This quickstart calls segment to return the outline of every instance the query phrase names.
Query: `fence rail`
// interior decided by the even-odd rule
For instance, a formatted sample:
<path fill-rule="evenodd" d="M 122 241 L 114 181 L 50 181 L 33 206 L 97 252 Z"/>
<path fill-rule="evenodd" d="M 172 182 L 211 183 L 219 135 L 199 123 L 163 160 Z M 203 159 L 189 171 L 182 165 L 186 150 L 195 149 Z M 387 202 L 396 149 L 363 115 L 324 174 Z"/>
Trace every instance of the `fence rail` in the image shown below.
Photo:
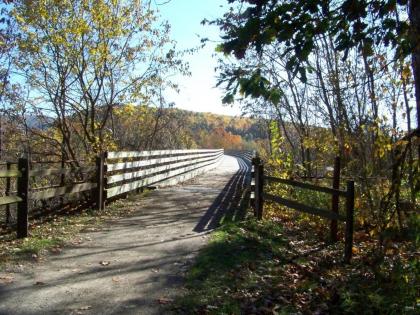
<path fill-rule="evenodd" d="M 42 168 L 30 169 L 30 162 L 26 159 L 19 159 L 18 163 L 8 162 L 6 170 L 0 170 L 0 178 L 7 178 L 5 196 L 0 198 L 0 206 L 7 206 L 7 216 L 10 212 L 10 205 L 17 204 L 17 238 L 28 237 L 28 215 L 31 202 L 84 193 L 89 193 L 90 203 L 98 209 L 103 209 L 107 199 L 113 198 L 137 189 L 153 185 L 158 186 L 164 186 L 186 180 L 217 166 L 224 153 L 224 149 L 216 150 L 203 149 L 201 150 L 167 150 L 132 152 L 105 152 L 98 157 L 95 164 L 74 168 Z M 45 186 L 45 182 L 40 188 L 37 184 L 40 180 L 52 176 L 60 176 L 60 184 Z M 17 190 L 12 192 L 10 178 L 15 178 L 17 182 Z M 67 183 L 63 180 L 65 176 L 79 179 L 75 182 Z M 17 164 L 17 169 L 11 169 L 11 165 Z M 84 179 L 80 179 L 83 174 L 88 176 Z"/>
<path fill-rule="evenodd" d="M 308 183 L 296 181 L 295 180 L 279 178 L 268 176 L 264 176 L 264 179 L 268 182 L 272 182 L 281 183 L 292 186 L 306 189 L 320 192 L 327 193 L 332 195 L 336 195 L 345 197 L 347 192 L 342 190 L 326 187 L 316 185 Z"/>
<path fill-rule="evenodd" d="M 349 263 L 352 255 L 353 237 L 354 205 L 354 181 L 347 181 L 347 190 L 339 190 L 340 163 L 338 158 L 335 160 L 333 188 L 325 187 L 293 180 L 274 177 L 264 174 L 264 166 L 260 158 L 256 156 L 252 159 L 252 187 L 253 193 L 251 197 L 253 200 L 254 214 L 258 219 L 262 219 L 264 201 L 274 202 L 292 209 L 331 220 L 330 228 L 331 234 L 331 239 L 333 242 L 337 241 L 337 221 L 345 222 L 345 238 L 344 261 Z M 264 186 L 271 183 L 278 183 L 310 190 L 326 193 L 332 195 L 331 211 L 327 209 L 323 209 L 308 205 L 292 200 L 270 194 L 264 192 Z M 346 204 L 346 214 L 341 216 L 338 212 L 339 204 L 339 197 L 345 198 Z"/>
<path fill-rule="evenodd" d="M 223 149 L 192 149 L 188 150 L 165 150 L 143 151 L 138 151 L 116 152 L 107 152 L 107 159 L 134 158 L 139 158 L 155 156 L 186 155 L 194 153 L 204 154 L 205 153 L 211 153 L 217 151 L 223 151 Z"/>
<path fill-rule="evenodd" d="M 184 180 L 197 175 L 210 167 L 214 167 L 224 153 L 224 150 L 166 150 L 164 151 L 152 151 L 140 152 L 136 154 L 133 152 L 117 152 L 119 153 L 112 152 L 104 156 L 104 167 L 109 174 L 119 171 L 117 174 L 110 175 L 105 178 L 103 198 L 110 198 L 157 183 L 161 186 L 165 184 L 165 180 L 171 179 L 171 183 L 175 183 L 180 180 Z M 143 159 L 136 161 L 112 162 L 112 159 L 134 159 Z M 145 158 L 154 157 L 151 159 L 145 159 Z"/>
<path fill-rule="evenodd" d="M 5 170 L 1 170 L 0 173 L 0 178 L 6 178 L 5 196 L 1 197 L 0 198 L 0 206 L 6 206 L 6 218 L 7 222 L 9 220 L 10 212 L 10 205 L 22 203 L 23 201 L 22 194 L 20 194 L 16 196 L 10 196 L 11 191 L 10 182 L 11 179 L 14 178 L 19 180 L 25 172 L 20 171 L 19 169 L 15 170 L 12 170 L 11 167 L 12 163 L 6 163 L 7 169 Z"/>
<path fill-rule="evenodd" d="M 84 173 L 95 171 L 95 166 L 86 166 L 88 167 L 70 168 L 59 168 L 39 169 L 34 169 L 30 170 L 29 175 L 31 177 L 38 177 L 54 175 L 71 175 L 77 173 L 77 172 Z"/>
<path fill-rule="evenodd" d="M 241 158 L 246 160 L 250 162 L 256 153 L 254 152 L 256 151 L 246 150 L 225 150 L 225 154 Z"/>

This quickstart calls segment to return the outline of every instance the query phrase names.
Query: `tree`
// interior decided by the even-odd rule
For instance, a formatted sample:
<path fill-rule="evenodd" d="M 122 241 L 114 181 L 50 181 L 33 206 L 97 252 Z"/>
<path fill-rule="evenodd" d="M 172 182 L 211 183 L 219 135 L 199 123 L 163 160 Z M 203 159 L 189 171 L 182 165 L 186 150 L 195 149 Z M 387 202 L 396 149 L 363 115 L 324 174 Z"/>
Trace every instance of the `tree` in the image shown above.
<path fill-rule="evenodd" d="M 243 59 L 247 51 L 255 49 L 260 55 L 266 47 L 274 43 L 279 43 L 285 45 L 285 49 L 280 57 L 286 60 L 286 68 L 305 82 L 307 78 L 307 72 L 312 70 L 307 66 L 311 55 L 317 49 L 316 40 L 319 36 L 329 36 L 333 38 L 335 49 L 343 53 L 343 59 L 347 58 L 351 48 L 357 49 L 366 60 L 373 57 L 375 45 L 384 45 L 389 49 L 394 51 L 395 61 L 412 55 L 412 66 L 415 82 L 415 87 L 417 110 L 417 126 L 420 123 L 420 3 L 415 0 L 351 0 L 329 1 L 323 0 L 307 1 L 303 0 L 293 1 L 261 0 L 229 0 L 229 3 L 241 3 L 239 13 L 232 9 L 221 19 L 211 22 L 219 25 L 223 33 L 223 42 L 218 49 L 227 54 L 233 54 L 238 59 Z M 228 91 L 224 101 L 229 103 L 240 87 L 247 94 L 254 96 L 262 96 L 271 101 L 278 99 L 279 90 L 260 73 L 260 69 L 257 67 L 249 72 L 239 68 L 222 74 L 221 81 L 227 83 Z"/>
<path fill-rule="evenodd" d="M 4 146 L 4 142 L 5 126 L 8 125 L 4 118 L 5 111 L 4 109 L 7 98 L 13 97 L 14 90 L 10 83 L 10 74 L 12 69 L 13 57 L 16 45 L 16 40 L 18 35 L 13 21 L 10 17 L 10 4 L 13 0 L 2 0 L 0 10 L 0 106 L 2 107 L 0 110 L 0 160 L 4 158 L 3 152 Z"/>
<path fill-rule="evenodd" d="M 118 105 L 130 103 L 147 105 L 160 102 L 162 88 L 177 87 L 165 78 L 170 74 L 178 71 L 186 74 L 186 68 L 175 51 L 174 44 L 169 37 L 169 25 L 165 23 L 158 25 L 156 16 L 149 1 L 125 0 L 55 0 L 29 1 L 19 0 L 14 3 L 13 15 L 18 24 L 21 35 L 19 39 L 20 58 L 15 66 L 26 81 L 30 94 L 26 102 L 35 114 L 50 117 L 50 125 L 60 131 L 53 136 L 33 130 L 40 137 L 46 137 L 55 142 L 57 147 L 62 149 L 67 158 L 77 160 L 82 155 L 90 156 L 115 146 L 111 131 L 108 125 L 113 109 Z"/>
<path fill-rule="evenodd" d="M 0 102 L 3 102 L 3 97 L 6 91 L 9 82 L 9 78 L 12 61 L 12 52 L 15 45 L 16 35 L 13 23 L 10 19 L 7 5 L 10 1 L 3 0 L 3 5 L 0 11 Z"/>

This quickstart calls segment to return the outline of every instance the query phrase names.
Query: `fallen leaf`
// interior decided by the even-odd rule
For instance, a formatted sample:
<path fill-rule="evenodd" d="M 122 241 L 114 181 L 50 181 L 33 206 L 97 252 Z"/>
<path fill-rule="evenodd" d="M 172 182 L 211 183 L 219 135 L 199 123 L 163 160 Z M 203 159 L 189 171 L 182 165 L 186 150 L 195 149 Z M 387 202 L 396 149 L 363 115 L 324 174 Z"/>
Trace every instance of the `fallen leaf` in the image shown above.
<path fill-rule="evenodd" d="M 160 298 L 156 301 L 160 304 L 168 304 L 173 302 L 173 299 L 167 298 Z"/>
<path fill-rule="evenodd" d="M 88 310 L 92 308 L 92 306 L 86 305 L 88 306 L 84 306 L 79 309 L 80 310 Z"/>
<path fill-rule="evenodd" d="M 218 309 L 218 307 L 213 305 L 207 305 L 206 308 L 208 309 L 212 309 L 213 310 Z"/>
<path fill-rule="evenodd" d="M 62 252 L 62 249 L 58 247 L 53 247 L 55 248 L 51 248 L 50 251 L 51 252 L 57 254 Z"/>
<path fill-rule="evenodd" d="M 3 284 L 9 284 L 13 282 L 14 281 L 14 277 L 10 275 L 6 276 L 8 275 L 4 276 L 0 276 L 0 283 Z"/>

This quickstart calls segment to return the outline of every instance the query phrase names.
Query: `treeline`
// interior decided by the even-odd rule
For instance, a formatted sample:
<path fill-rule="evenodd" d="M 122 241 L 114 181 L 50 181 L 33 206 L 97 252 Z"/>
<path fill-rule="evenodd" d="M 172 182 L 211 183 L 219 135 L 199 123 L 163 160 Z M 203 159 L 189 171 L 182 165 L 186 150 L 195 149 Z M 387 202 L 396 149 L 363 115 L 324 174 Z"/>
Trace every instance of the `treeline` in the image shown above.
<path fill-rule="evenodd" d="M 236 117 L 220 115 L 209 113 L 199 113 L 173 108 L 155 108 L 143 106 L 125 105 L 117 107 L 114 111 L 111 119 L 110 130 L 116 147 L 128 150 L 142 150 L 184 148 L 221 148 L 237 150 L 256 150 L 267 145 L 268 125 L 264 119 L 256 119 L 245 117 Z"/>
<path fill-rule="evenodd" d="M 157 108 L 138 105 L 128 104 L 114 107 L 110 114 L 110 118 L 104 128 L 106 133 L 101 146 L 103 150 L 123 150 L 134 151 L 168 149 L 223 148 L 230 150 L 260 150 L 268 145 L 268 124 L 264 120 L 245 117 L 238 117 L 226 116 L 209 113 L 199 113 L 173 108 Z M 9 112 L 2 119 L 2 129 L 3 133 L 1 150 L 2 160 L 14 160 L 20 156 L 29 154 L 33 160 L 41 161 L 46 160 L 56 161 L 67 160 L 69 157 L 63 149 L 63 139 L 55 119 L 43 116 L 25 116 L 24 113 Z M 97 155 L 97 150 L 84 140 L 73 135 L 71 145 L 72 149 L 77 152 L 77 160 L 90 159 Z M 77 120 L 69 116 L 66 124 L 77 124 Z"/>
<path fill-rule="evenodd" d="M 268 135 L 268 124 L 264 119 L 260 119 L 244 117 L 236 117 L 206 113 L 200 113 L 178 110 L 173 110 L 185 119 L 188 131 L 197 146 L 205 148 L 221 148 L 237 150 L 257 150 L 267 145 Z"/>

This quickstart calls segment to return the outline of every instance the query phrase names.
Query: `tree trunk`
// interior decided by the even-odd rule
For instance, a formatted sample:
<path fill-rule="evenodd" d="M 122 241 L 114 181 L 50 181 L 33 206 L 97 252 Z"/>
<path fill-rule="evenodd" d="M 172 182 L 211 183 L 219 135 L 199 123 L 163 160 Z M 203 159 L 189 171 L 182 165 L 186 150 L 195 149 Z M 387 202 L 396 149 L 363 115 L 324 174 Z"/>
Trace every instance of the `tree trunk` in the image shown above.
<path fill-rule="evenodd" d="M 417 128 L 420 128 L 420 39 L 420 2 L 417 0 L 410 0 L 409 16 L 411 27 L 411 38 L 413 47 L 412 56 L 412 67 L 414 76 L 415 86 L 416 108 Z M 419 154 L 420 156 L 420 146 L 418 146 Z"/>

